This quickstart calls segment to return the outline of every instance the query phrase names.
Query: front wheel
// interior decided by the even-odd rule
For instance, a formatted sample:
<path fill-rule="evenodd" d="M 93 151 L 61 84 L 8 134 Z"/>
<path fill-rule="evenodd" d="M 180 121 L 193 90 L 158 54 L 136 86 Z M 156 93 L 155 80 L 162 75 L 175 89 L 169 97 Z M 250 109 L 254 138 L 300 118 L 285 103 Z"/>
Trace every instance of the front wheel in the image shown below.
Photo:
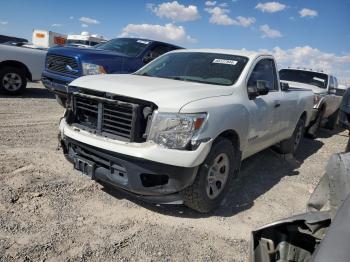
<path fill-rule="evenodd" d="M 305 126 L 305 122 L 303 118 L 300 118 L 296 126 L 292 136 L 288 139 L 282 141 L 279 146 L 278 149 L 279 152 L 283 154 L 295 154 L 300 145 L 304 135 Z"/>
<path fill-rule="evenodd" d="M 219 206 L 226 194 L 234 176 L 235 164 L 235 151 L 231 141 L 223 138 L 216 141 L 213 145 L 211 150 L 203 164 L 199 168 L 196 178 L 192 185 L 181 192 L 185 205 L 201 213 L 207 213 L 215 209 Z"/>
<path fill-rule="evenodd" d="M 9 95 L 17 95 L 21 93 L 25 90 L 27 83 L 27 81 L 26 76 L 24 71 L 18 68 L 14 67 L 6 66 L 0 70 L 0 92 Z"/>

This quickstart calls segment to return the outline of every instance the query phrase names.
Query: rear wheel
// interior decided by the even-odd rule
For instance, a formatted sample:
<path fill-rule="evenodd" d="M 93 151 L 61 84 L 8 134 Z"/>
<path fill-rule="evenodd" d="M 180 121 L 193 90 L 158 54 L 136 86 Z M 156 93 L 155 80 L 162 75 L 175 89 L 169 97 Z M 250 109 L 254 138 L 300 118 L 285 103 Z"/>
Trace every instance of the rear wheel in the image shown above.
<path fill-rule="evenodd" d="M 338 122 L 339 110 L 338 108 L 338 110 L 334 112 L 331 116 L 329 116 L 326 124 L 325 127 L 326 128 L 330 130 L 334 130 L 336 127 Z"/>
<path fill-rule="evenodd" d="M 235 150 L 230 140 L 222 138 L 215 142 L 209 154 L 204 162 L 200 167 L 194 182 L 191 186 L 183 190 L 181 193 L 183 197 L 185 205 L 199 212 L 204 213 L 210 212 L 219 206 L 225 196 L 230 185 L 233 179 L 235 167 Z"/>
<path fill-rule="evenodd" d="M 21 93 L 25 90 L 27 83 L 27 81 L 26 76 L 24 71 L 20 69 L 15 67 L 10 67 L 9 66 L 2 68 L 0 71 L 0 92 L 5 94 L 12 95 L 17 95 Z"/>
<path fill-rule="evenodd" d="M 285 140 L 281 142 L 278 148 L 278 151 L 283 154 L 294 154 L 298 149 L 300 145 L 304 135 L 305 125 L 305 120 L 302 118 L 300 118 L 296 126 L 292 136 L 288 139 Z"/>

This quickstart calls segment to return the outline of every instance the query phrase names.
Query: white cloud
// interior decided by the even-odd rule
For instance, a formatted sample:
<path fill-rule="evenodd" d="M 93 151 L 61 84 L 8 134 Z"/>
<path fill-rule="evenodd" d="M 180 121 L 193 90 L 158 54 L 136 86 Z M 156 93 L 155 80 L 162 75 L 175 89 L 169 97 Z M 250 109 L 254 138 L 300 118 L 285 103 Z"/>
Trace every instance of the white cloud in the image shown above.
<path fill-rule="evenodd" d="M 87 17 L 83 17 L 79 18 L 79 21 L 85 24 L 97 24 L 101 23 L 97 20 Z"/>
<path fill-rule="evenodd" d="M 318 12 L 315 10 L 310 9 L 306 8 L 304 8 L 300 10 L 299 13 L 300 17 L 309 17 L 314 18 L 312 17 L 318 16 Z"/>
<path fill-rule="evenodd" d="M 265 25 L 260 26 L 260 30 L 262 33 L 262 37 L 265 38 L 275 38 L 282 37 L 282 36 L 281 32 L 275 29 L 270 28 L 269 25 L 265 24 Z"/>
<path fill-rule="evenodd" d="M 6 21 L 0 21 L 0 25 L 7 25 L 9 23 Z"/>
<path fill-rule="evenodd" d="M 209 20 L 210 23 L 220 25 L 230 25 L 234 24 L 234 19 L 233 19 L 228 16 L 229 10 L 218 7 L 213 7 L 215 8 L 208 8 L 204 9 L 209 13 L 212 15 L 211 16 Z"/>
<path fill-rule="evenodd" d="M 88 27 L 88 25 L 83 23 L 82 25 L 81 23 L 81 27 L 86 28 Z"/>
<path fill-rule="evenodd" d="M 228 4 L 224 2 L 224 3 L 219 4 L 220 7 L 228 7 Z"/>
<path fill-rule="evenodd" d="M 211 8 L 207 8 L 205 10 L 212 15 L 211 16 L 209 20 L 210 23 L 220 25 L 236 25 L 240 26 L 247 27 L 254 23 L 255 23 L 256 19 L 253 17 L 247 17 L 239 16 L 234 19 L 232 18 L 228 15 L 229 11 L 228 9 L 218 7 L 215 7 Z"/>
<path fill-rule="evenodd" d="M 70 16 L 69 19 L 72 19 L 70 20 L 74 19 L 74 16 Z"/>
<path fill-rule="evenodd" d="M 186 21 L 193 21 L 199 19 L 200 17 L 197 7 L 198 6 L 192 5 L 186 6 L 178 3 L 177 1 L 172 1 L 174 2 L 166 2 L 155 6 L 152 4 L 145 5 L 149 9 L 159 17 L 162 18 L 167 18 L 172 20 L 173 21 L 185 22 Z"/>
<path fill-rule="evenodd" d="M 165 25 L 147 24 L 129 24 L 122 29 L 121 37 L 138 37 L 149 38 L 149 39 L 165 41 L 181 43 L 192 43 L 197 41 L 187 34 L 185 28 L 182 26 L 178 26 L 170 23 Z"/>
<path fill-rule="evenodd" d="M 217 2 L 218 1 L 206 1 L 205 4 L 207 6 L 215 6 Z"/>
<path fill-rule="evenodd" d="M 63 24 L 59 24 L 55 23 L 56 24 L 52 24 L 51 27 L 61 27 L 62 25 Z"/>
<path fill-rule="evenodd" d="M 307 45 L 305 46 L 300 46 L 290 49 L 283 49 L 279 47 L 273 48 L 271 53 L 274 55 L 280 68 L 284 68 L 289 66 L 293 67 L 297 67 L 308 68 L 315 70 L 322 70 L 325 72 L 334 74 L 342 83 L 346 83 L 350 84 L 350 77 L 349 73 L 350 65 L 350 55 L 339 56 L 333 53 L 327 53 L 323 52 L 316 48 Z"/>
<path fill-rule="evenodd" d="M 256 22 L 256 19 L 253 17 L 245 17 L 239 16 L 234 20 L 236 20 L 235 24 L 238 25 L 240 25 L 244 27 L 248 27 Z"/>
<path fill-rule="evenodd" d="M 284 10 L 287 6 L 284 4 L 277 2 L 271 2 L 261 3 L 259 2 L 255 7 L 255 9 L 258 9 L 263 12 L 267 12 L 271 13 L 278 12 Z"/>

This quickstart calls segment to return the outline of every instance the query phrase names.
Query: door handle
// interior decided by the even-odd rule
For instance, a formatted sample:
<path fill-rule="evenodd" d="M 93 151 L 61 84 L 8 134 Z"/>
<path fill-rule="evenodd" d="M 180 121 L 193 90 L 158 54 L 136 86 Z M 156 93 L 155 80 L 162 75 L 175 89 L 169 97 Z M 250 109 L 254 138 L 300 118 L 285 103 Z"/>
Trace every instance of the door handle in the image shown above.
<path fill-rule="evenodd" d="M 281 106 L 281 104 L 280 103 L 276 103 L 274 107 L 275 108 L 277 108 Z"/>

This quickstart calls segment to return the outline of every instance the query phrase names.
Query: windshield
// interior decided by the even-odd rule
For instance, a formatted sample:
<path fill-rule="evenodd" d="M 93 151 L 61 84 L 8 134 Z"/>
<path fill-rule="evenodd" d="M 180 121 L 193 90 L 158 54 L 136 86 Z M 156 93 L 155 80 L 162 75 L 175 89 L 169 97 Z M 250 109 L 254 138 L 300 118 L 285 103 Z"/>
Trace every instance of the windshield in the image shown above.
<path fill-rule="evenodd" d="M 99 44 L 95 46 L 95 48 L 105 50 L 121 53 L 128 56 L 135 57 L 139 55 L 150 43 L 150 41 L 134 39 L 130 39 L 118 38 L 117 39 L 113 39 L 104 43 Z"/>
<path fill-rule="evenodd" d="M 279 71 L 280 80 L 282 80 L 296 82 L 313 85 L 318 87 L 321 88 L 326 89 L 327 87 L 328 81 L 328 77 L 326 74 L 315 72 L 306 71 L 289 69 L 283 69 Z"/>
<path fill-rule="evenodd" d="M 239 56 L 213 53 L 187 52 L 177 52 L 166 54 L 150 63 L 134 74 L 153 77 L 166 78 L 177 80 L 203 83 L 219 85 L 231 85 L 236 82 L 248 60 L 248 58 Z"/>

